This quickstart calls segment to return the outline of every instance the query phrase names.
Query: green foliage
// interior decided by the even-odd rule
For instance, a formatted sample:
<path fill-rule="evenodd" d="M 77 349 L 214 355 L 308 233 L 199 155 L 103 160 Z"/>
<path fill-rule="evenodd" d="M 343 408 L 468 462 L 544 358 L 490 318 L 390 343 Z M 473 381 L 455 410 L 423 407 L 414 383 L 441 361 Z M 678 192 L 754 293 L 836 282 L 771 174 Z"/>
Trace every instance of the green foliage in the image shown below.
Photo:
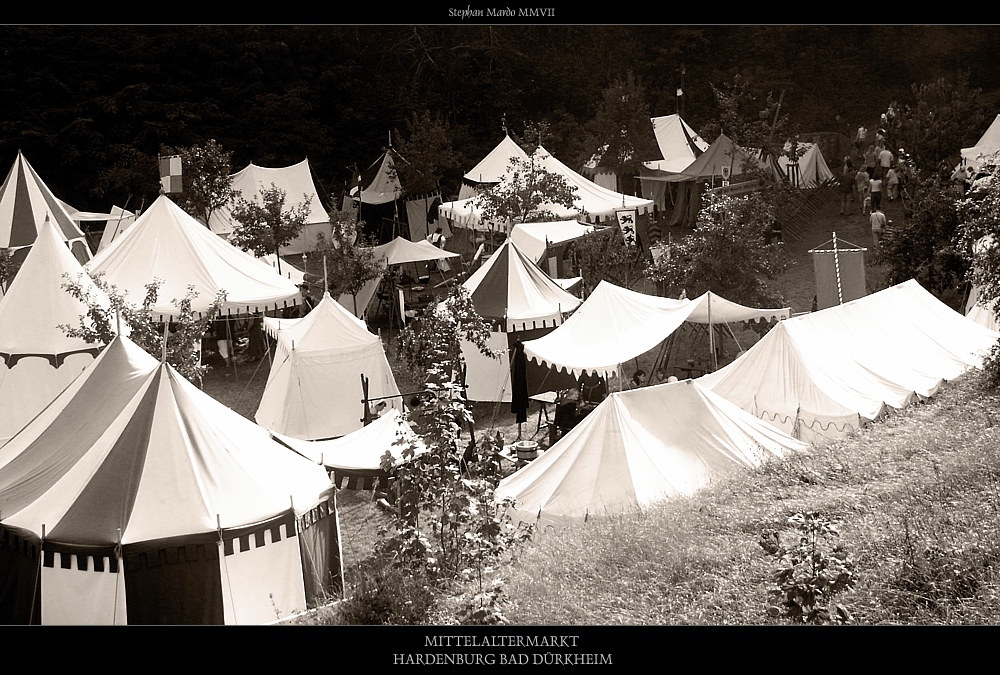
<path fill-rule="evenodd" d="M 285 205 L 286 192 L 272 183 L 270 187 L 262 189 L 260 193 L 260 201 L 248 201 L 241 196 L 237 196 L 231 209 L 232 216 L 240 224 L 232 231 L 230 242 L 246 251 L 252 251 L 257 257 L 272 253 L 278 255 L 282 246 L 286 246 L 297 237 L 310 212 L 311 198 L 303 193 L 303 201 L 286 210 Z"/>
<path fill-rule="evenodd" d="M 838 544 L 830 543 L 840 535 L 836 524 L 817 512 L 795 513 L 787 522 L 797 531 L 797 542 L 787 549 L 775 542 L 774 533 L 767 533 L 762 544 L 766 550 L 779 558 L 779 568 L 772 578 L 777 587 L 769 592 L 781 606 L 772 608 L 772 614 L 782 613 L 795 623 L 849 623 L 852 615 L 845 607 L 833 601 L 836 596 L 852 588 L 855 583 L 853 572 L 854 564 L 846 550 Z"/>
<path fill-rule="evenodd" d="M 87 305 L 87 313 L 81 317 L 77 326 L 59 325 L 68 336 L 79 338 L 91 344 L 107 345 L 118 335 L 119 320 L 128 327 L 130 339 L 158 360 L 163 358 L 163 324 L 154 321 L 152 308 L 156 303 L 162 281 L 156 280 L 146 285 L 146 294 L 140 306 L 127 302 L 125 294 L 106 282 L 101 274 L 93 277 L 93 286 L 84 283 L 82 273 L 75 280 L 64 274 L 66 281 L 62 287 L 74 298 Z M 198 316 L 191 310 L 191 303 L 198 296 L 193 286 L 189 286 L 186 295 L 178 304 L 178 312 L 169 328 L 165 358 L 183 377 L 199 385 L 210 367 L 201 363 L 200 342 L 213 319 L 218 316 L 225 301 L 225 292 L 221 291 L 208 311 Z M 94 291 L 94 286 L 106 295 L 111 303 L 103 303 Z"/>
<path fill-rule="evenodd" d="M 161 150 L 161 156 L 180 155 L 182 167 L 182 192 L 174 197 L 175 202 L 188 213 L 203 223 L 207 225 L 213 212 L 230 203 L 236 195 L 232 187 L 232 168 L 231 163 L 232 153 L 224 150 L 216 140 L 210 139 L 203 145 L 193 145 L 174 149 L 165 145 Z"/>
<path fill-rule="evenodd" d="M 435 603 L 435 596 L 431 582 L 419 568 L 410 569 L 378 561 L 360 570 L 353 594 L 339 605 L 341 623 L 349 625 L 417 625 L 425 623 Z"/>
<path fill-rule="evenodd" d="M 650 122 L 651 115 L 644 88 L 630 69 L 624 79 L 619 78 L 602 91 L 602 100 L 594 119 L 587 127 L 591 149 L 596 149 L 600 155 L 600 165 L 614 169 L 617 176 L 636 175 L 642 170 L 643 162 L 659 157 L 659 152 Z"/>
<path fill-rule="evenodd" d="M 977 139 L 976 133 L 984 119 L 981 91 L 970 87 L 968 73 L 961 73 L 952 81 L 944 77 L 927 84 L 913 84 L 911 88 L 912 100 L 908 102 L 893 101 L 886 113 L 886 146 L 895 152 L 902 147 L 921 173 L 936 172 L 943 161 L 947 167 L 953 167 L 962 148 L 971 146 Z"/>
<path fill-rule="evenodd" d="M 14 260 L 10 250 L 5 248 L 0 248 L 0 289 L 6 291 L 16 275 L 19 265 Z"/>
<path fill-rule="evenodd" d="M 353 214 L 334 210 L 331 214 L 332 224 L 332 235 L 329 240 L 320 232 L 314 255 L 323 259 L 328 291 L 334 299 L 343 294 L 349 294 L 356 300 L 366 283 L 379 277 L 385 270 L 384 260 L 377 259 L 372 249 L 375 244 L 374 240 L 366 239 L 362 233 L 364 222 L 354 223 Z"/>
<path fill-rule="evenodd" d="M 621 229 L 617 226 L 611 226 L 577 241 L 572 244 L 582 277 L 588 295 L 603 280 L 628 289 L 645 274 L 646 255 L 640 246 L 626 244 Z"/>
<path fill-rule="evenodd" d="M 408 194 L 426 194 L 442 189 L 442 181 L 446 174 L 457 171 L 460 167 L 458 158 L 452 146 L 454 132 L 440 114 L 432 113 L 426 110 L 422 112 L 413 112 L 407 123 L 405 134 L 401 136 L 398 145 L 398 153 L 405 161 L 398 162 L 396 167 L 400 181 Z"/>
<path fill-rule="evenodd" d="M 505 179 L 474 197 L 474 204 L 482 211 L 482 219 L 498 230 L 507 232 L 513 224 L 558 220 L 552 209 L 556 207 L 575 209 L 577 188 L 569 184 L 563 176 L 549 172 L 537 163 L 534 155 L 529 155 L 528 159 L 512 158 Z"/>
<path fill-rule="evenodd" d="M 968 280 L 979 289 L 980 303 L 990 307 L 1000 296 L 1000 249 L 997 245 L 1000 240 L 1000 177 L 994 172 L 976 180 L 965 197 L 954 202 L 958 250 L 962 252 L 968 265 Z"/>
<path fill-rule="evenodd" d="M 702 137 L 711 142 L 722 132 L 740 147 L 762 148 L 776 157 L 788 133 L 788 117 L 780 114 L 780 101 L 776 101 L 770 91 L 761 99 L 751 79 L 738 74 L 731 81 L 718 86 L 711 85 L 718 111 L 717 121 L 713 124 L 706 125 Z"/>
<path fill-rule="evenodd" d="M 784 298 L 768 284 L 788 265 L 783 243 L 767 243 L 766 235 L 770 233 L 775 219 L 775 208 L 759 193 L 736 197 L 710 193 L 700 212 L 693 232 L 671 246 L 668 253 L 657 262 L 651 262 L 647 269 L 647 277 L 663 284 L 666 295 L 676 297 L 683 292 L 691 299 L 709 290 L 729 300 L 752 307 L 781 307 Z"/>

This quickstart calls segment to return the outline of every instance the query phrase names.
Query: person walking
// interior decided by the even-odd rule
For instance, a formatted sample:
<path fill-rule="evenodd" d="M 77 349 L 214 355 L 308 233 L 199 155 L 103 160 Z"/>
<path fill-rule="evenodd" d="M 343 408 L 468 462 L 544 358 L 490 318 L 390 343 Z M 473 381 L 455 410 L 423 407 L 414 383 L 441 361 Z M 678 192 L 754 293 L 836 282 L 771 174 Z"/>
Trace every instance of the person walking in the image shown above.
<path fill-rule="evenodd" d="M 855 173 L 852 162 L 849 156 L 845 156 L 840 178 L 839 182 L 841 191 L 841 200 L 840 215 L 844 216 L 848 207 L 849 202 L 853 201 L 854 183 L 854 179 Z"/>
<path fill-rule="evenodd" d="M 872 213 L 881 207 L 881 203 L 883 184 L 882 178 L 877 174 L 870 179 L 870 187 L 871 205 Z"/>
<path fill-rule="evenodd" d="M 876 262 L 879 257 L 879 245 L 887 224 L 887 220 L 885 215 L 879 207 L 873 205 L 873 209 L 870 218 L 871 234 L 872 236 L 874 255 Z"/>
<path fill-rule="evenodd" d="M 855 184 L 861 205 L 861 212 L 864 216 L 868 211 L 868 207 L 870 207 L 870 177 L 863 164 L 855 175 Z"/>
<path fill-rule="evenodd" d="M 898 198 L 899 192 L 899 175 L 895 167 L 891 167 L 887 172 L 886 177 L 887 197 L 889 202 L 893 202 Z"/>

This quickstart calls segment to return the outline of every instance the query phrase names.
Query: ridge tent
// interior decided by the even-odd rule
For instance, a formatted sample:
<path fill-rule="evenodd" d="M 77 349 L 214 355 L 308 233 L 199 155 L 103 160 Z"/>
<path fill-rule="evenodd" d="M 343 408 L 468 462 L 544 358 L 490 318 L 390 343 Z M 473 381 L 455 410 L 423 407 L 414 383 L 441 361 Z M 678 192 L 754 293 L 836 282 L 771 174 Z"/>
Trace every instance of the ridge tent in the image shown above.
<path fill-rule="evenodd" d="M 73 254 L 82 265 L 92 258 L 86 236 L 69 214 L 61 201 L 57 199 L 19 150 L 17 157 L 0 190 L 0 248 L 13 250 L 14 261 L 22 261 L 37 237 L 46 216 L 52 221 L 63 240 L 67 242 Z"/>
<path fill-rule="evenodd" d="M 303 203 L 305 198 L 309 198 L 309 213 L 298 236 L 281 250 L 281 254 L 301 254 L 315 249 L 318 235 L 323 234 L 328 240 L 332 233 L 331 221 L 320 200 L 307 158 L 292 166 L 273 168 L 261 167 L 252 163 L 240 171 L 231 175 L 232 187 L 246 201 L 261 203 L 261 192 L 273 185 L 285 192 L 284 206 L 286 210 Z M 230 207 L 222 207 L 211 214 L 208 225 L 213 232 L 228 239 L 239 223 L 233 218 Z"/>
<path fill-rule="evenodd" d="M 0 624 L 240 624 L 268 622 L 294 614 L 340 590 L 343 577 L 334 488 L 324 470 L 273 441 L 266 431 L 219 403 L 126 338 L 117 337 L 67 389 L 0 450 L 0 610 Z"/>
<path fill-rule="evenodd" d="M 709 148 L 710 144 L 703 139 L 677 114 L 651 118 L 655 138 L 663 159 L 644 162 L 644 166 L 651 171 L 658 171 L 668 173 L 681 173 L 696 159 Z"/>
<path fill-rule="evenodd" d="M 312 441 L 305 441 L 282 435 L 272 431 L 271 435 L 274 439 L 313 462 L 323 466 L 334 475 L 334 482 L 339 488 L 371 490 L 387 486 L 388 475 L 382 468 L 382 457 L 389 452 L 397 465 L 403 461 L 402 453 L 405 447 L 412 445 L 415 453 L 426 452 L 422 441 L 403 418 L 399 410 L 388 408 L 381 416 L 362 428 L 336 439 Z"/>
<path fill-rule="evenodd" d="M 574 519 L 619 515 L 644 509 L 666 499 L 690 495 L 722 477 L 760 465 L 771 457 L 779 457 L 809 447 L 750 415 L 692 380 L 686 380 L 611 394 L 586 417 L 531 463 L 501 481 L 495 491 L 496 502 L 511 498 L 514 503 L 509 512 L 515 521 L 553 523 Z"/>
<path fill-rule="evenodd" d="M 955 379 L 971 368 L 977 368 L 1000 335 L 970 321 L 942 303 L 912 280 L 849 302 L 781 322 L 736 361 L 699 379 L 705 387 L 797 438 L 816 443 L 858 431 L 865 422 L 879 418 L 889 407 L 898 409 L 935 394 L 945 381 Z"/>
<path fill-rule="evenodd" d="M 505 176 L 509 168 L 511 159 L 516 158 L 524 160 L 528 160 L 528 154 L 506 134 L 504 139 L 474 167 L 464 175 L 458 197 L 459 201 L 470 198 L 496 184 Z"/>
<path fill-rule="evenodd" d="M 403 159 L 390 147 L 370 166 L 362 172 L 356 174 L 349 192 L 350 196 L 359 203 L 359 219 L 366 224 L 366 232 L 373 236 L 381 245 L 400 234 L 394 224 L 406 215 L 406 209 L 400 203 L 404 193 L 395 165 Z"/>
<path fill-rule="evenodd" d="M 685 322 L 709 324 L 782 319 L 789 317 L 790 309 L 760 309 L 745 307 L 708 292 L 693 300 L 667 298 L 649 295 L 616 286 L 606 281 L 601 281 L 593 292 L 567 321 L 544 337 L 525 342 L 525 354 L 528 359 L 577 376 L 588 374 L 606 378 L 617 373 L 621 364 L 649 351 L 665 339 Z"/>
<path fill-rule="evenodd" d="M 225 291 L 226 297 L 222 310 L 223 314 L 248 314 L 279 309 L 297 304 L 302 300 L 299 290 L 291 280 L 281 275 L 270 265 L 235 247 L 214 234 L 163 194 L 154 203 L 106 248 L 98 253 L 86 267 L 91 275 L 103 274 L 107 282 L 126 292 L 137 302 L 145 297 L 147 284 L 156 279 L 163 280 L 152 312 L 162 321 L 179 314 L 181 302 L 192 285 L 197 293 L 191 308 L 196 313 L 204 313 L 211 307 L 220 291 Z"/>
<path fill-rule="evenodd" d="M 792 144 L 786 143 L 784 147 L 784 153 L 779 156 L 777 161 L 785 177 L 791 184 L 804 189 L 819 187 L 832 178 L 833 174 L 827 164 L 817 143 L 797 143 L 797 163 L 791 164 L 789 154 Z M 796 167 L 794 171 L 790 167 Z"/>
<path fill-rule="evenodd" d="M 275 355 L 255 419 L 260 426 L 283 435 L 305 440 L 326 439 L 345 435 L 361 428 L 364 411 L 362 377 L 368 378 L 370 398 L 389 397 L 385 401 L 390 408 L 402 409 L 402 402 L 380 338 L 370 332 L 365 324 L 325 293 L 322 299 L 303 319 L 264 319 L 264 330 L 277 341 Z"/>
<path fill-rule="evenodd" d="M 486 357 L 473 343 L 462 341 L 462 352 L 466 367 L 467 398 L 474 401 L 511 401 L 514 394 L 511 373 L 512 352 L 517 344 L 545 335 L 563 322 L 565 316 L 580 306 L 581 300 L 563 289 L 536 266 L 508 239 L 464 283 L 477 313 L 492 324 L 488 347 L 500 354 L 499 358 Z M 526 374 L 528 395 L 559 388 L 557 377 L 549 378 L 548 369 L 532 365 Z"/>
<path fill-rule="evenodd" d="M 77 326 L 81 317 L 87 314 L 89 307 L 69 294 L 62 286 L 69 279 L 76 281 L 103 307 L 110 307 L 110 301 L 93 283 L 66 245 L 51 220 L 46 218 L 18 273 L 0 302 L 0 439 L 0 447 L 46 406 L 92 362 L 101 347 L 75 337 L 69 337 L 59 326 Z"/>

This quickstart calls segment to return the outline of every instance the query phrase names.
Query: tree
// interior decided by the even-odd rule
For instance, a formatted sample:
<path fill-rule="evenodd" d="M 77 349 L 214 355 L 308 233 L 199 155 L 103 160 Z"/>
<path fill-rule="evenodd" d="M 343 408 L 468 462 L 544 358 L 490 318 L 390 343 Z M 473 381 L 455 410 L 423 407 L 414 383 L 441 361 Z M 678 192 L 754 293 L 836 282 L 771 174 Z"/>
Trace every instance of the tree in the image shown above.
<path fill-rule="evenodd" d="M 287 245 L 297 237 L 310 212 L 311 198 L 303 193 L 303 201 L 289 209 L 284 210 L 286 192 L 272 183 L 270 187 L 262 189 L 260 193 L 260 201 L 249 201 L 238 195 L 231 209 L 232 216 L 240 224 L 234 228 L 230 242 L 246 251 L 252 251 L 258 257 L 273 253 L 278 257 L 280 270 L 280 248 Z"/>
<path fill-rule="evenodd" d="M 107 345 L 118 335 L 120 320 L 128 327 L 130 339 L 158 360 L 164 357 L 164 338 L 166 342 L 165 360 L 190 381 L 200 385 L 210 366 L 201 364 L 201 340 L 212 321 L 218 316 L 225 301 L 225 292 L 221 291 L 208 311 L 199 316 L 191 310 L 191 302 L 198 296 L 193 286 L 189 286 L 185 297 L 178 303 L 179 311 L 168 328 L 170 334 L 165 337 L 163 324 L 154 320 L 152 308 L 156 303 L 162 281 L 156 280 L 146 285 L 146 294 L 140 306 L 127 302 L 125 294 L 106 282 L 101 274 L 93 277 L 93 285 L 110 299 L 110 307 L 99 302 L 90 286 L 82 284 L 82 273 L 74 279 L 65 274 L 64 289 L 76 299 L 87 305 L 88 310 L 76 326 L 62 325 L 58 326 L 69 336 L 82 339 L 91 344 Z"/>
<path fill-rule="evenodd" d="M 633 284 L 645 274 L 646 255 L 640 246 L 627 244 L 619 226 L 610 226 L 572 243 L 573 253 L 579 265 L 580 275 L 583 277 L 587 295 L 604 279 L 620 287 L 631 288 Z"/>
<path fill-rule="evenodd" d="M 503 231 L 508 231 L 513 224 L 558 220 L 558 216 L 551 209 L 558 207 L 575 210 L 577 188 L 569 184 L 563 176 L 550 172 L 537 163 L 536 155 L 532 154 L 526 159 L 512 158 L 505 176 L 500 182 L 475 197 L 473 202 L 481 211 L 483 221 L 489 223 Z"/>
<path fill-rule="evenodd" d="M 174 149 L 165 145 L 160 151 L 163 156 L 180 155 L 182 165 L 182 192 L 174 198 L 176 203 L 188 213 L 206 225 L 214 212 L 230 203 L 236 195 L 232 187 L 231 152 L 224 151 L 221 145 L 211 138 L 203 146 L 195 145 Z"/>
<path fill-rule="evenodd" d="M 397 164 L 396 168 L 400 182 L 411 195 L 426 194 L 441 190 L 445 177 L 450 174 L 457 174 L 453 192 L 457 192 L 461 174 L 459 160 L 452 146 L 453 132 L 441 116 L 426 110 L 420 113 L 414 111 L 407 121 L 405 135 L 399 136 L 398 153 L 405 160 Z"/>
<path fill-rule="evenodd" d="M 718 111 L 717 123 L 707 125 L 706 131 L 708 135 L 702 134 L 704 138 L 714 140 L 720 133 L 724 133 L 735 143 L 744 148 L 760 148 L 776 157 L 781 151 L 788 132 L 788 117 L 780 114 L 782 99 L 775 101 L 772 91 L 766 94 L 762 102 L 760 98 L 753 90 L 751 81 L 737 74 L 732 82 L 712 87 Z"/>
<path fill-rule="evenodd" d="M 772 230 L 776 211 L 760 193 L 737 197 L 710 194 L 700 212 L 693 232 L 671 246 L 668 254 L 650 264 L 646 273 L 650 279 L 663 284 L 663 289 L 668 296 L 678 296 L 683 292 L 690 298 L 696 297 L 709 290 L 729 300 L 751 307 L 780 307 L 784 305 L 783 297 L 767 283 L 787 267 L 786 253 L 782 243 L 767 243 L 767 234 Z"/>
<path fill-rule="evenodd" d="M 321 257 L 324 262 L 327 290 L 334 299 L 343 294 L 350 294 L 354 300 L 354 314 L 358 316 L 357 297 L 369 281 L 376 279 L 385 272 L 385 261 L 376 257 L 373 251 L 374 241 L 365 239 L 361 233 L 364 227 L 364 221 L 354 223 L 352 214 L 336 211 L 331 214 L 332 222 L 332 237 L 328 240 L 321 232 L 314 255 Z"/>
<path fill-rule="evenodd" d="M 994 157 L 989 172 L 974 181 L 966 196 L 956 203 L 957 233 L 957 248 L 968 265 L 967 280 L 979 289 L 979 303 L 986 307 L 997 308 L 997 300 L 1000 296 L 1000 175 L 995 171 L 996 157 Z"/>
<path fill-rule="evenodd" d="M 892 101 L 885 114 L 884 126 L 887 147 L 893 150 L 903 148 L 920 174 L 924 176 L 939 169 L 942 162 L 953 168 L 962 149 L 973 144 L 984 120 L 981 90 L 969 87 L 968 73 L 961 73 L 954 82 L 942 77 L 928 84 L 913 84 L 911 88 L 913 98 L 911 102 Z"/>
<path fill-rule="evenodd" d="M 602 101 L 592 122 L 587 125 L 591 148 L 598 148 L 601 165 L 613 169 L 619 177 L 638 175 L 644 162 L 658 157 L 658 149 L 650 121 L 651 116 L 644 88 L 630 70 L 624 79 L 619 78 L 613 84 L 602 91 Z"/>

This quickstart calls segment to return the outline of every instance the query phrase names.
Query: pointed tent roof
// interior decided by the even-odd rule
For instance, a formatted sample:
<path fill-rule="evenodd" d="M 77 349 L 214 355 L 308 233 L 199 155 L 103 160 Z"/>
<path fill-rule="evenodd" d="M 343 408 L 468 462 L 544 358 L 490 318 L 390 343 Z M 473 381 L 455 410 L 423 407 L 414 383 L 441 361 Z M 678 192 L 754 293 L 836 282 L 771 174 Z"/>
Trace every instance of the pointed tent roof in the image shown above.
<path fill-rule="evenodd" d="M 663 159 L 654 161 L 644 162 L 646 169 L 675 173 L 683 171 L 701 154 L 708 149 L 710 144 L 705 141 L 677 114 L 651 118 L 654 134 Z"/>
<path fill-rule="evenodd" d="M 640 293 L 602 281 L 575 313 L 561 326 L 546 336 L 524 342 L 526 358 L 578 375 L 586 373 L 608 376 L 618 371 L 619 365 L 651 350 L 685 322 L 706 323 L 723 323 L 779 319 L 789 316 L 789 309 L 760 309 L 745 307 L 708 292 L 693 300 L 667 298 Z"/>
<path fill-rule="evenodd" d="M 361 189 L 360 201 L 364 204 L 377 205 L 389 203 L 399 199 L 402 195 L 403 191 L 395 166 L 395 151 L 389 147 L 369 168 L 362 172 L 360 177 Z M 357 199 L 358 177 L 355 175 L 355 180 L 349 193 Z"/>
<path fill-rule="evenodd" d="M 752 167 L 758 164 L 724 134 L 720 135 L 705 152 L 696 159 L 680 174 L 688 180 L 709 178 L 723 175 L 723 167 L 728 167 L 732 176 L 743 174 L 744 166 Z"/>
<path fill-rule="evenodd" d="M 306 512 L 323 499 L 331 486 L 325 470 L 277 445 L 266 431 L 216 401 L 176 373 L 171 366 L 158 362 L 125 337 L 119 337 L 45 410 L 0 450 L 0 525 L 38 540 L 44 530 L 47 549 L 81 547 L 102 553 L 121 546 L 141 550 L 144 543 L 172 539 L 175 545 L 218 541 L 221 532 L 268 521 L 288 514 Z"/>
<path fill-rule="evenodd" d="M 502 332 L 528 330 L 555 326 L 562 323 L 563 317 L 580 306 L 581 300 L 566 291 L 552 280 L 524 255 L 511 240 L 507 239 L 490 257 L 487 261 L 466 280 L 463 285 L 469 293 L 477 313 L 499 327 Z"/>
<path fill-rule="evenodd" d="M 998 114 L 990 126 L 976 144 L 976 145 L 970 148 L 962 148 L 961 153 L 962 157 L 969 165 L 978 170 L 984 158 L 1000 151 L 1000 114 Z"/>
<path fill-rule="evenodd" d="M 507 172 L 511 158 L 527 159 L 528 155 L 509 135 L 505 135 L 504 139 L 472 169 L 464 175 L 465 179 L 477 183 L 491 183 L 500 181 Z"/>
<path fill-rule="evenodd" d="M 356 317 L 326 294 L 305 318 L 297 319 L 264 319 L 265 330 L 277 340 L 276 353 L 255 419 L 260 426 L 284 435 L 305 440 L 324 439 L 346 435 L 362 427 L 363 401 L 362 375 L 369 381 L 368 397 L 372 398 L 393 397 L 386 400 L 388 407 L 401 408 L 402 402 L 380 338 L 369 331 L 364 321 Z"/>
<path fill-rule="evenodd" d="M 88 306 L 71 295 L 61 287 L 66 281 L 63 275 L 80 282 L 96 301 L 107 308 L 110 304 L 106 296 L 95 286 L 66 246 L 53 224 L 47 219 L 7 292 L 0 301 L 0 402 L 0 445 L 10 438 L 61 392 L 99 352 L 99 346 L 65 334 L 60 325 L 77 326 L 80 318 L 88 312 Z"/>
<path fill-rule="evenodd" d="M 435 260 L 458 257 L 458 253 L 446 251 L 425 240 L 412 241 L 400 236 L 398 236 L 385 244 L 373 247 L 373 252 L 376 258 L 384 258 L 387 265 L 392 265 Z"/>
<path fill-rule="evenodd" d="M 501 481 L 495 492 L 496 500 L 514 499 L 514 515 L 527 522 L 545 521 L 614 515 L 643 509 L 667 498 L 689 495 L 723 476 L 761 465 L 765 460 L 808 447 L 742 410 L 691 380 L 610 394 L 593 412 L 537 459 Z"/>
<path fill-rule="evenodd" d="M 296 164 L 284 167 L 261 167 L 252 163 L 230 176 L 233 189 L 239 192 L 241 198 L 250 201 L 259 200 L 260 192 L 273 184 L 285 192 L 285 205 L 289 207 L 303 202 L 303 196 L 310 198 L 309 213 L 303 225 L 328 223 L 330 219 L 329 215 L 322 206 L 313 178 L 308 159 L 307 158 Z M 224 207 L 213 212 L 209 220 L 209 227 L 217 234 L 227 235 L 232 232 L 236 224 L 233 219 L 229 208 Z"/>
<path fill-rule="evenodd" d="M 510 237 L 522 253 L 537 264 L 543 257 L 549 246 L 556 246 L 581 239 L 595 231 L 594 226 L 582 224 L 575 220 L 563 221 L 525 223 L 517 224 L 511 229 Z"/>
<path fill-rule="evenodd" d="M 297 304 L 300 300 L 299 290 L 291 280 L 282 276 L 269 264 L 256 259 L 217 236 L 164 195 L 160 195 L 150 208 L 87 265 L 90 275 L 104 274 L 105 281 L 127 292 L 134 303 L 145 297 L 145 286 L 156 278 L 163 281 L 153 312 L 164 319 L 179 313 L 179 302 L 185 297 L 189 285 L 193 285 L 198 294 L 191 306 L 194 312 L 206 312 L 223 289 L 227 295 L 222 312 L 234 313 L 250 313 Z"/>
<path fill-rule="evenodd" d="M 863 421 L 877 419 L 887 407 L 901 408 L 921 398 L 933 395 L 945 381 L 957 378 L 970 369 L 978 367 L 1000 335 L 961 316 L 928 293 L 914 279 L 853 301 L 783 321 L 733 363 L 698 380 L 731 402 L 799 438 L 820 441 L 857 431 Z"/>
<path fill-rule="evenodd" d="M 63 240 L 69 242 L 73 253 L 79 262 L 84 263 L 91 258 L 85 236 L 61 203 L 54 195 L 19 151 L 17 157 L 0 190 L 0 248 L 23 249 L 32 246 L 47 215 L 53 222 Z"/>

